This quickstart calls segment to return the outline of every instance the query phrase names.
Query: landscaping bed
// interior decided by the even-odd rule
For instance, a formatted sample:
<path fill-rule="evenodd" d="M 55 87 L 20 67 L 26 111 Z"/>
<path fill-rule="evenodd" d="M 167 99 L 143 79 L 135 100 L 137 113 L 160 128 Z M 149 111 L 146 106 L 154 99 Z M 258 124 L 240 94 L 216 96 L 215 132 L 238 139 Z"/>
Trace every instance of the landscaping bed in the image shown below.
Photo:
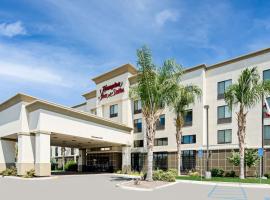
<path fill-rule="evenodd" d="M 213 178 L 209 179 L 202 178 L 202 181 L 215 182 L 226 182 L 243 183 L 260 183 L 260 179 L 258 178 L 252 178 L 240 179 L 237 177 L 211 177 Z M 201 177 L 195 176 L 197 177 L 187 176 L 177 176 L 176 179 L 179 180 L 188 180 L 197 181 L 201 181 Z M 261 182 L 263 184 L 270 184 L 270 179 L 262 179 Z"/>

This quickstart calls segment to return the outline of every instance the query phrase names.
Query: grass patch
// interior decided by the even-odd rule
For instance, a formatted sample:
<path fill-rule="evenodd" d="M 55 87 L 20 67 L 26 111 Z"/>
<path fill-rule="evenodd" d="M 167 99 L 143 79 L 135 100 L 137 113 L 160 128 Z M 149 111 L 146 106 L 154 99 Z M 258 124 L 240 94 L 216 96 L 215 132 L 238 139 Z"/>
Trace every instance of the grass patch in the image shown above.
<path fill-rule="evenodd" d="M 260 183 L 260 179 L 256 178 L 247 178 L 242 180 L 237 177 L 233 178 L 227 177 L 212 177 L 212 179 L 202 179 L 203 181 L 216 182 L 227 182 L 244 183 Z M 186 180 L 201 181 L 201 177 L 182 176 L 177 176 L 176 179 L 179 180 Z M 264 180 L 263 178 L 261 181 L 262 184 L 270 184 L 270 179 Z"/>

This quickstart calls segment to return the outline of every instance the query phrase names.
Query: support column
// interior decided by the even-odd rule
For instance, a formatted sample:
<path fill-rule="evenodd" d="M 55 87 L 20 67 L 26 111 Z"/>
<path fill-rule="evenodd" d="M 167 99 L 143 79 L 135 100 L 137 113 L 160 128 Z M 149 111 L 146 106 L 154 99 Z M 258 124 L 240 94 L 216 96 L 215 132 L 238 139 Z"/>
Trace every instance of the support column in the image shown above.
<path fill-rule="evenodd" d="M 51 174 L 50 152 L 50 133 L 45 133 L 39 132 L 35 134 L 35 175 L 38 176 L 50 176 Z"/>
<path fill-rule="evenodd" d="M 122 149 L 122 171 L 125 173 L 127 173 L 131 171 L 131 147 L 129 146 L 123 146 Z"/>
<path fill-rule="evenodd" d="M 86 166 L 86 149 L 79 149 L 79 153 L 78 166 L 78 170 L 79 172 L 83 172 L 85 170 Z"/>
<path fill-rule="evenodd" d="M 12 140 L 1 138 L 0 139 L 0 172 L 4 171 L 7 167 L 8 168 L 12 166 L 15 166 L 16 150 L 15 146 L 16 142 Z"/>
<path fill-rule="evenodd" d="M 35 137 L 34 135 L 30 135 L 30 133 L 19 133 L 18 136 L 18 153 L 17 170 L 17 174 L 21 176 L 25 175 L 27 171 L 34 169 L 35 169 L 34 161 L 35 149 Z"/>

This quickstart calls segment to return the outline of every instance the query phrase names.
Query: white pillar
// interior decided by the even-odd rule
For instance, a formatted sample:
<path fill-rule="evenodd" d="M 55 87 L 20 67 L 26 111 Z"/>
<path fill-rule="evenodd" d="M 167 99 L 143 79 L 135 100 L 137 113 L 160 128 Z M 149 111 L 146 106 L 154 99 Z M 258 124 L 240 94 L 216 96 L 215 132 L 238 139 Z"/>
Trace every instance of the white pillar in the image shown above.
<path fill-rule="evenodd" d="M 122 171 L 125 173 L 129 172 L 130 170 L 131 172 L 131 147 L 129 146 L 123 146 L 122 149 Z"/>
<path fill-rule="evenodd" d="M 86 149 L 79 149 L 79 153 L 78 166 L 78 171 L 81 172 L 85 170 L 86 164 Z"/>
<path fill-rule="evenodd" d="M 12 167 L 10 166 L 15 166 L 15 161 L 16 153 L 15 146 L 16 142 L 14 141 L 2 138 L 0 138 L 0 172 L 1 172 L 7 168 Z"/>
<path fill-rule="evenodd" d="M 35 151 L 35 136 L 29 134 L 31 133 L 19 133 L 18 136 L 18 151 L 17 170 L 17 174 L 21 176 L 26 174 L 26 172 L 30 170 L 35 169 L 34 163 Z"/>
<path fill-rule="evenodd" d="M 35 134 L 35 175 L 38 176 L 50 176 L 51 174 L 50 152 L 50 133 L 44 133 L 40 132 Z"/>

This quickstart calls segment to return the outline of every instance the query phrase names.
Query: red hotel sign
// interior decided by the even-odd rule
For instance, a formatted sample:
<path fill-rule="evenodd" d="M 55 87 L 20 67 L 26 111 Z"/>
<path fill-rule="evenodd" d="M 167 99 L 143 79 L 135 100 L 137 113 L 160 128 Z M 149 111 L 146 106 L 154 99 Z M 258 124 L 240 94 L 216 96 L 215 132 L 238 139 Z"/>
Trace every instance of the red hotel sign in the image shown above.
<path fill-rule="evenodd" d="M 102 99 L 106 99 L 116 95 L 124 92 L 124 88 L 122 87 L 123 83 L 124 82 L 116 82 L 108 86 L 106 85 L 101 88 L 103 89 L 100 89 L 100 93 L 99 100 L 101 101 Z"/>

